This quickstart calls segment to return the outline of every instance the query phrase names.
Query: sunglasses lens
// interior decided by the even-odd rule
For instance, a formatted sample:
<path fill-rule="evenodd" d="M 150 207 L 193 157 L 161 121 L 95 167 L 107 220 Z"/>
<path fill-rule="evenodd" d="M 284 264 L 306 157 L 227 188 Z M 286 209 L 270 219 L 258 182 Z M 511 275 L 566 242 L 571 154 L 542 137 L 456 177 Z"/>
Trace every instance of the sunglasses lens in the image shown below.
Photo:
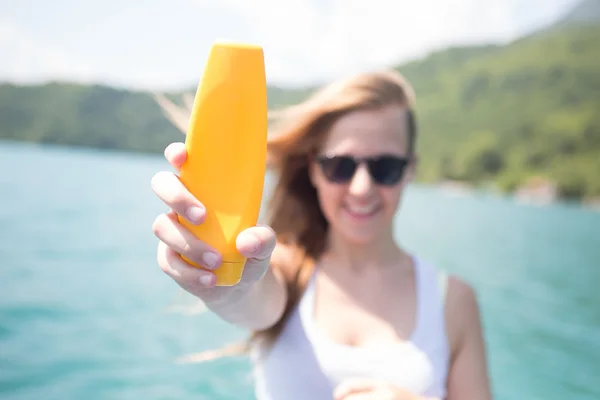
<path fill-rule="evenodd" d="M 335 156 L 337 157 L 323 158 L 319 161 L 323 172 L 326 177 L 333 182 L 343 183 L 349 181 L 353 177 L 357 164 L 352 158 L 343 156 Z"/>
<path fill-rule="evenodd" d="M 399 182 L 403 175 L 407 164 L 407 160 L 392 156 L 384 156 L 379 158 L 369 161 L 369 171 L 374 181 L 382 185 L 394 185 Z"/>

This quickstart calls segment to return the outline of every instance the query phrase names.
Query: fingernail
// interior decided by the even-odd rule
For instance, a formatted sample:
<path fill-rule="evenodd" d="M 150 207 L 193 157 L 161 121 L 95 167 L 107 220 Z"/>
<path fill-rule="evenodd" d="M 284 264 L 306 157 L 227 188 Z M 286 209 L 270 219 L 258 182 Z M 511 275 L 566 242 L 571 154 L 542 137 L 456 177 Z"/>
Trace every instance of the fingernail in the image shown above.
<path fill-rule="evenodd" d="M 212 275 L 208 274 L 202 274 L 199 279 L 201 284 L 206 287 L 210 287 L 212 284 Z"/>
<path fill-rule="evenodd" d="M 186 211 L 186 216 L 192 223 L 197 224 L 201 223 L 203 218 L 205 214 L 205 210 L 203 208 L 196 206 L 192 206 Z"/>
<path fill-rule="evenodd" d="M 202 259 L 204 263 L 207 267 L 215 267 L 218 261 L 219 257 L 217 254 L 211 252 L 207 252 L 202 255 Z"/>

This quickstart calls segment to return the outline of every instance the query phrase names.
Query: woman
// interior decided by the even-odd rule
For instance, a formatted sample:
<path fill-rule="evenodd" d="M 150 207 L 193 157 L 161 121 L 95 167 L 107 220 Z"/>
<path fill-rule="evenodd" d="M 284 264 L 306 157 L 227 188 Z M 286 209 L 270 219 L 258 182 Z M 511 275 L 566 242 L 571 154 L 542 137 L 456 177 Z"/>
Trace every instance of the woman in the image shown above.
<path fill-rule="evenodd" d="M 396 72 L 365 73 L 331 84 L 283 114 L 268 144 L 269 164 L 278 175 L 270 206 L 268 224 L 249 228 L 237 237 L 237 249 L 248 258 L 241 283 L 233 287 L 214 287 L 215 277 L 211 271 L 219 267 L 220 255 L 176 222 L 178 214 L 199 225 L 205 215 L 202 200 L 194 198 L 172 173 L 160 172 L 152 180 L 153 191 L 173 210 L 156 218 L 153 229 L 159 239 L 158 262 L 162 270 L 224 320 L 253 332 L 249 345 L 255 365 L 257 396 L 261 399 L 420 399 L 483 400 L 491 398 L 478 305 L 471 286 L 452 276 L 447 282 L 434 268 L 398 245 L 393 238 L 393 220 L 404 191 L 414 174 L 417 157 L 415 151 L 416 130 L 413 117 L 414 95 L 408 83 Z M 186 160 L 184 144 L 171 144 L 164 153 L 176 169 Z M 207 269 L 192 268 L 178 255 L 183 254 Z"/>

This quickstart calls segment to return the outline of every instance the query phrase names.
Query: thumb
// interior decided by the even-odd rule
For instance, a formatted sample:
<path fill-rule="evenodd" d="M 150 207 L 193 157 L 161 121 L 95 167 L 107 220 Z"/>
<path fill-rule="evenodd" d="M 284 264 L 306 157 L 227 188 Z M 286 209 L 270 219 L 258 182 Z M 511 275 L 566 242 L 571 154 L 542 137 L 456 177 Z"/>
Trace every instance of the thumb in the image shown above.
<path fill-rule="evenodd" d="M 182 166 L 187 158 L 187 151 L 184 143 L 180 142 L 175 142 L 170 144 L 165 148 L 164 153 L 165 157 L 169 163 L 175 170 L 180 171 Z"/>
<path fill-rule="evenodd" d="M 242 279 L 245 280 L 259 280 L 266 272 L 270 264 L 271 255 L 276 245 L 276 235 L 271 227 L 264 225 L 258 225 L 247 229 L 241 232 L 236 239 L 236 245 L 239 252 L 247 258 Z"/>

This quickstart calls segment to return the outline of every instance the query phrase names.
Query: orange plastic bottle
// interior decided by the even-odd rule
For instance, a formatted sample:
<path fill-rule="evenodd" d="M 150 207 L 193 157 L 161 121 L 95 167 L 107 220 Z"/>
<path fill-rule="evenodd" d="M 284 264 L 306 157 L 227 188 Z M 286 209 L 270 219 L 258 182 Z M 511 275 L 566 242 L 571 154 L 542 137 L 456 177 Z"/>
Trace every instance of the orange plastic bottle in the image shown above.
<path fill-rule="evenodd" d="M 216 42 L 211 49 L 202 78 L 197 89 L 186 139 L 187 159 L 181 169 L 180 177 L 183 184 L 206 207 L 207 217 L 201 225 L 192 225 L 180 216 L 179 221 L 201 240 L 212 246 L 222 254 L 223 263 L 215 272 L 218 286 L 232 286 L 240 281 L 246 259 L 236 250 L 236 237 L 243 230 L 256 224 L 259 215 L 266 169 L 267 123 L 267 92 L 263 50 L 260 46 L 238 43 Z M 199 266 L 186 259 L 192 265 Z"/>

